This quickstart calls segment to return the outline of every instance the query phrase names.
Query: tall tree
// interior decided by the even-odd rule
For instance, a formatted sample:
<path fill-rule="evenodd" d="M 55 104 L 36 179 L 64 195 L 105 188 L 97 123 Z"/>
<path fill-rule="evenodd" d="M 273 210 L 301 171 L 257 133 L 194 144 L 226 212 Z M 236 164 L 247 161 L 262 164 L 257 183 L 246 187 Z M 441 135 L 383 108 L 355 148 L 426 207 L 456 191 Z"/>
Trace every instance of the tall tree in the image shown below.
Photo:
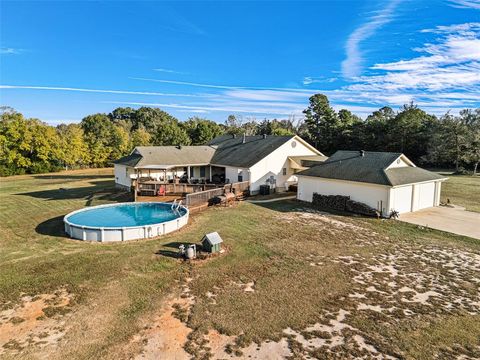
<path fill-rule="evenodd" d="M 305 114 L 305 124 L 309 138 L 316 148 L 329 153 L 333 152 L 335 149 L 335 139 L 339 126 L 339 120 L 337 115 L 334 110 L 330 105 L 328 98 L 322 94 L 316 94 L 309 98 L 309 107 L 302 112 Z"/>
<path fill-rule="evenodd" d="M 186 122 L 182 123 L 182 127 L 183 127 L 190 138 L 192 145 L 202 145 L 206 144 L 214 138 L 222 134 L 223 132 L 223 128 L 213 121 L 206 119 L 198 117 L 190 117 Z"/>

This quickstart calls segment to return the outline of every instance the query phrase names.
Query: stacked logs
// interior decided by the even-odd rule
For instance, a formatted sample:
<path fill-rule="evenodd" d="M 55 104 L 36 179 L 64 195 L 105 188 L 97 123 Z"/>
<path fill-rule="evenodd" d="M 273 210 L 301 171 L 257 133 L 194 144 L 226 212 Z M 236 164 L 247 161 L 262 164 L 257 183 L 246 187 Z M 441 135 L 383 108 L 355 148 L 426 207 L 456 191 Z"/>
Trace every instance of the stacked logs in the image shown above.
<path fill-rule="evenodd" d="M 319 209 L 324 210 L 332 210 L 345 211 L 363 215 L 367 216 L 378 217 L 378 212 L 374 209 L 367 205 L 363 203 L 351 200 L 349 196 L 333 195 L 322 195 L 314 192 L 312 202 L 313 206 Z"/>

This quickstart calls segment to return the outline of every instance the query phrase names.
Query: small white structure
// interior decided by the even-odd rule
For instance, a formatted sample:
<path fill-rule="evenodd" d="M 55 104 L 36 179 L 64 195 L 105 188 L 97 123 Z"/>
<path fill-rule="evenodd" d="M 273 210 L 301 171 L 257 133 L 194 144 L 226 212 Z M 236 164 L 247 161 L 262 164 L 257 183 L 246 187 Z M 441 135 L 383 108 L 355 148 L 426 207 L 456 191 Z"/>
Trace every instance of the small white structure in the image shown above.
<path fill-rule="evenodd" d="M 361 202 L 379 211 L 383 216 L 387 216 L 393 211 L 400 213 L 411 212 L 430 207 L 438 206 L 440 201 L 441 183 L 447 179 L 437 174 L 417 167 L 402 153 L 358 151 L 338 151 L 322 164 L 310 168 L 298 174 L 298 191 L 297 198 L 303 201 L 312 202 L 313 194 L 350 196 L 352 200 Z"/>
<path fill-rule="evenodd" d="M 281 192 L 285 187 L 297 182 L 296 173 L 327 159 L 324 155 L 298 136 L 246 136 L 224 135 L 212 140 L 209 144 L 198 146 L 152 146 L 135 148 L 130 155 L 124 157 L 114 162 L 115 181 L 117 186 L 130 189 L 133 180 L 137 177 L 147 177 L 153 180 L 170 181 L 177 179 L 190 183 L 231 183 L 249 181 L 251 193 L 257 193 L 261 185 L 269 184 Z"/>

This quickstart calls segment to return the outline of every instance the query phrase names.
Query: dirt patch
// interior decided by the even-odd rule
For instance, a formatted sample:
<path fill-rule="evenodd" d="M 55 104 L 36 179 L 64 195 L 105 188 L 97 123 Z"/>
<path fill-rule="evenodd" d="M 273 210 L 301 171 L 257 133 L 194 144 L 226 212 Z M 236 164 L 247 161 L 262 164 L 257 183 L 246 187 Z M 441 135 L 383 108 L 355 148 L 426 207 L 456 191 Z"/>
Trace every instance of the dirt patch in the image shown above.
<path fill-rule="evenodd" d="M 20 303 L 10 308 L 0 312 L 0 355 L 20 351 L 26 347 L 36 346 L 40 347 L 55 346 L 65 334 L 67 328 L 65 314 L 69 312 L 69 306 L 73 296 L 64 289 L 60 289 L 52 294 L 43 294 L 35 296 L 24 296 L 20 299 Z"/>

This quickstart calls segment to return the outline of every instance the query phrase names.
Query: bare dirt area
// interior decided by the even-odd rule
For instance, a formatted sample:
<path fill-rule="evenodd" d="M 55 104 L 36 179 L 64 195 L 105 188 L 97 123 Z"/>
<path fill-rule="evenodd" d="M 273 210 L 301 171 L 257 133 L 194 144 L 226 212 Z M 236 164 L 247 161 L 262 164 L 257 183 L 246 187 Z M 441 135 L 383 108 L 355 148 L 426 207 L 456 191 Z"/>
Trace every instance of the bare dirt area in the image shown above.
<path fill-rule="evenodd" d="M 39 348 L 48 347 L 55 347 L 65 334 L 68 327 L 65 314 L 69 312 L 68 307 L 73 297 L 64 289 L 60 289 L 52 294 L 43 294 L 35 296 L 22 296 L 19 303 L 8 309 L 8 304 L 5 305 L 6 309 L 0 312 L 0 355 L 7 354 L 15 354 L 27 347 Z"/>
<path fill-rule="evenodd" d="M 374 231 L 359 220 L 335 216 L 309 209 L 295 209 L 278 215 L 277 220 L 295 226 L 312 226 L 336 241 L 337 252 L 325 251 L 325 243 L 319 238 L 316 251 L 308 247 L 305 254 L 294 254 L 284 246 L 285 255 L 303 263 L 305 274 L 322 276 L 322 270 L 334 268 L 344 275 L 348 285 L 333 298 L 319 296 L 313 299 L 295 287 L 283 288 L 280 282 L 273 284 L 262 278 L 265 274 L 259 271 L 234 280 L 228 276 L 221 281 L 208 282 L 207 288 L 202 283 L 202 273 L 194 270 L 196 278 L 185 282 L 181 296 L 167 301 L 165 309 L 140 337 L 144 342 L 143 351 L 139 358 L 154 359 L 163 354 L 172 354 L 173 358 L 221 359 L 232 358 L 267 359 L 290 358 L 354 358 L 377 359 L 427 358 L 437 357 L 450 358 L 480 358 L 480 340 L 477 335 L 480 330 L 480 253 L 473 251 L 429 243 L 395 241 Z M 310 320 L 291 315 L 290 326 L 274 331 L 275 323 L 262 309 L 264 298 L 272 300 L 266 307 L 278 307 L 292 312 L 315 311 Z M 280 302 L 284 292 L 290 292 L 293 296 L 291 304 L 284 307 Z M 350 233 L 355 241 L 349 249 L 343 248 L 350 240 L 339 239 L 338 235 Z M 249 327 L 235 326 L 234 321 L 242 324 L 245 319 L 258 323 Z M 200 325 L 196 318 L 201 317 L 207 325 Z M 418 349 L 419 334 L 424 337 Z M 246 316 L 245 312 L 254 312 L 254 317 Z M 280 246 L 281 242 L 278 238 L 275 245 Z M 277 295 L 277 302 L 271 298 Z"/>

